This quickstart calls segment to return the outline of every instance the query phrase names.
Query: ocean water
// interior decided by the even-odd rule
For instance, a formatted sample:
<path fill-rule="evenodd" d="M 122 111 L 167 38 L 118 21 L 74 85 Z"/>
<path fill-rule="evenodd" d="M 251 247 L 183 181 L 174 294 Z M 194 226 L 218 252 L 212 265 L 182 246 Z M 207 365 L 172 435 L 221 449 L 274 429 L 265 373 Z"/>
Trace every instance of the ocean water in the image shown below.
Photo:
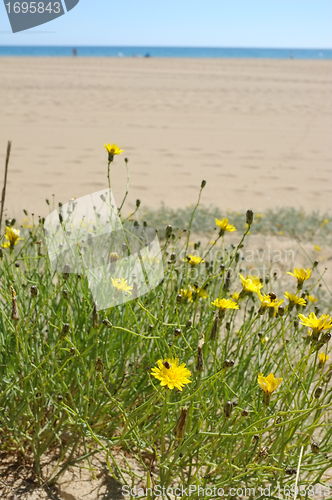
<path fill-rule="evenodd" d="M 148 56 L 152 57 L 181 58 L 249 58 L 260 59 L 264 58 L 273 59 L 332 59 L 332 49 L 305 49 L 251 48 L 229 48 L 175 47 L 115 47 L 77 46 L 76 49 L 78 56 L 87 57 L 144 57 Z M 73 56 L 73 46 L 0 46 L 0 56 L 55 57 L 69 57 Z"/>

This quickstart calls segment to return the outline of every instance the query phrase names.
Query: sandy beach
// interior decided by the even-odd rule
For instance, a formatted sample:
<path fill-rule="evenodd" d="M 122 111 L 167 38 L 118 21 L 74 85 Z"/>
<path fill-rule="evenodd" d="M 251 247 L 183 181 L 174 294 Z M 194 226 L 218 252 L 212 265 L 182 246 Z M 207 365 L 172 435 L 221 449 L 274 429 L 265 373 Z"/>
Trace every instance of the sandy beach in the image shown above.
<path fill-rule="evenodd" d="M 196 202 L 202 178 L 208 181 L 202 195 L 202 204 L 240 211 L 250 207 L 257 211 L 280 206 L 293 206 L 307 210 L 331 211 L 332 201 L 332 61 L 268 60 L 79 58 L 1 58 L 1 149 L 0 181 L 2 185 L 7 139 L 13 140 L 6 203 L 8 216 L 23 217 L 22 208 L 39 215 L 48 214 L 45 198 L 63 202 L 107 187 L 106 171 L 107 155 L 103 146 L 105 142 L 117 142 L 126 152 L 112 164 L 112 186 L 117 204 L 121 203 L 126 183 L 124 157 L 128 157 L 131 170 L 130 190 L 125 213 L 135 206 L 136 198 L 141 199 L 142 205 L 157 208 L 161 203 L 174 208 L 191 205 Z"/>

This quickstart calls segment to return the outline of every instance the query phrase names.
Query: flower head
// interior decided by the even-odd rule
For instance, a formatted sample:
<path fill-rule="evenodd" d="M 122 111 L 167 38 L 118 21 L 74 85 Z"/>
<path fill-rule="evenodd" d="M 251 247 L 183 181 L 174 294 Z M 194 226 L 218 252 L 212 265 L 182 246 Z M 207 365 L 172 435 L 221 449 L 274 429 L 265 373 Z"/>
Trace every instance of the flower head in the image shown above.
<path fill-rule="evenodd" d="M 329 356 L 324 353 L 319 353 L 318 358 L 319 356 L 319 363 L 321 366 L 325 364 L 325 363 L 329 358 Z"/>
<path fill-rule="evenodd" d="M 284 295 L 289 301 L 290 304 L 300 306 L 306 306 L 306 301 L 305 299 L 301 297 L 297 297 L 296 295 L 291 294 L 291 293 L 286 291 Z"/>
<path fill-rule="evenodd" d="M 259 373 L 258 376 L 257 382 L 260 387 L 264 392 L 264 393 L 269 395 L 276 390 L 281 383 L 283 379 L 281 378 L 275 378 L 273 373 L 271 373 L 266 377 L 261 373 Z"/>
<path fill-rule="evenodd" d="M 194 267 L 199 264 L 205 261 L 200 257 L 193 255 L 189 254 L 183 261 L 187 262 L 193 267 Z"/>
<path fill-rule="evenodd" d="M 223 235 L 225 231 L 232 232 L 236 231 L 237 230 L 234 225 L 229 224 L 228 219 L 226 218 L 220 220 L 216 218 L 215 221 L 215 222 L 219 227 L 222 234 Z"/>
<path fill-rule="evenodd" d="M 12 227 L 6 226 L 6 230 L 5 235 L 4 235 L 7 241 L 1 247 L 13 249 L 16 244 L 17 244 L 19 240 L 23 240 L 20 237 L 20 230 L 16 229 Z"/>
<path fill-rule="evenodd" d="M 113 286 L 118 290 L 127 293 L 132 294 L 131 291 L 133 288 L 133 286 L 129 286 L 124 278 L 116 278 L 118 279 L 111 278 Z"/>
<path fill-rule="evenodd" d="M 288 272 L 287 274 L 294 276 L 296 278 L 297 278 L 298 283 L 298 287 L 299 289 L 302 288 L 303 282 L 309 279 L 311 275 L 311 270 L 309 269 L 306 270 L 302 268 L 300 270 L 299 268 L 295 268 L 294 271 L 294 273 Z"/>
<path fill-rule="evenodd" d="M 201 288 L 196 285 L 193 285 L 193 289 L 192 296 L 193 299 L 198 298 L 202 298 L 206 299 L 208 296 L 208 294 L 205 288 Z"/>
<path fill-rule="evenodd" d="M 180 293 L 182 297 L 182 298 L 186 299 L 191 302 L 193 302 L 192 295 L 192 290 L 190 289 L 182 289 L 181 288 Z"/>
<path fill-rule="evenodd" d="M 312 303 L 317 302 L 318 299 L 315 297 L 309 294 L 307 295 L 307 299 L 310 300 L 308 301 Z"/>
<path fill-rule="evenodd" d="M 109 161 L 113 161 L 113 157 L 116 155 L 122 154 L 123 152 L 123 150 L 118 147 L 117 144 L 111 144 L 107 143 L 109 144 L 104 144 L 104 146 L 108 153 Z"/>
<path fill-rule="evenodd" d="M 213 302 L 211 304 L 216 306 L 219 310 L 224 310 L 224 311 L 228 309 L 239 309 L 239 307 L 237 303 L 231 299 L 224 299 L 226 298 L 220 299 L 218 298 Z"/>
<path fill-rule="evenodd" d="M 272 292 L 266 295 L 261 293 L 259 289 L 258 291 L 258 295 L 261 302 L 261 309 L 264 310 L 270 308 L 276 309 L 285 301 L 282 299 L 278 301 L 276 295 Z"/>
<path fill-rule="evenodd" d="M 258 292 L 263 286 L 263 284 L 261 283 L 259 278 L 255 276 L 247 276 L 246 280 L 241 274 L 240 274 L 239 274 L 242 284 L 243 289 L 241 293 L 247 293 L 254 292 L 258 293 Z"/>
<path fill-rule="evenodd" d="M 301 319 L 301 324 L 308 327 L 312 329 L 312 333 L 313 339 L 317 339 L 322 330 L 327 330 L 332 328 L 332 318 L 328 315 L 323 315 L 319 318 L 316 317 L 315 313 L 311 312 L 307 318 L 303 314 L 299 314 L 299 318 Z"/>
<path fill-rule="evenodd" d="M 185 367 L 185 363 L 179 364 L 178 358 L 168 358 L 164 360 L 160 359 L 157 362 L 158 367 L 152 368 L 151 373 L 156 379 L 160 380 L 162 386 L 166 386 L 170 389 L 178 388 L 182 392 L 182 387 L 187 384 L 192 382 L 187 378 L 191 376 L 191 372 Z"/>
<path fill-rule="evenodd" d="M 209 296 L 208 295 L 207 291 L 203 288 L 199 288 L 198 286 L 194 285 L 190 285 L 190 287 L 186 289 L 182 289 L 181 288 L 180 293 L 183 299 L 187 299 L 189 302 L 193 302 L 196 299 L 201 298 L 205 299 Z"/>

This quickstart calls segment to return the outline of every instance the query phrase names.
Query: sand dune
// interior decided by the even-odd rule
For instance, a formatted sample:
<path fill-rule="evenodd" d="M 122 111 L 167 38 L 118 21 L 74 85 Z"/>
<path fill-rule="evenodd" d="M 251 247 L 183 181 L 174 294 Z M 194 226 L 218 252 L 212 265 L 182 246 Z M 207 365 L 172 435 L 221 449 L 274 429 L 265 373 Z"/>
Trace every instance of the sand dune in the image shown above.
<path fill-rule="evenodd" d="M 104 142 L 117 142 L 126 152 L 112 164 L 112 185 L 117 203 L 121 202 L 126 182 L 124 156 L 129 157 L 131 170 L 130 190 L 127 211 L 135 205 L 136 198 L 141 198 L 143 206 L 158 207 L 162 202 L 171 207 L 182 207 L 196 202 L 201 180 L 206 178 L 207 184 L 202 196 L 202 203 L 207 205 L 211 203 L 225 209 L 245 210 L 250 207 L 257 211 L 276 206 L 294 206 L 323 211 L 331 210 L 332 190 L 332 61 L 266 60 L 249 60 L 66 58 L 1 58 L 1 161 L 0 180 L 1 184 L 7 138 L 13 141 L 6 206 L 9 214 L 19 216 L 23 208 L 40 216 L 49 212 L 44 200 L 55 194 L 55 200 L 65 202 L 74 196 L 78 197 L 103 188 L 107 184 L 106 173 L 107 156 L 103 146 Z"/>

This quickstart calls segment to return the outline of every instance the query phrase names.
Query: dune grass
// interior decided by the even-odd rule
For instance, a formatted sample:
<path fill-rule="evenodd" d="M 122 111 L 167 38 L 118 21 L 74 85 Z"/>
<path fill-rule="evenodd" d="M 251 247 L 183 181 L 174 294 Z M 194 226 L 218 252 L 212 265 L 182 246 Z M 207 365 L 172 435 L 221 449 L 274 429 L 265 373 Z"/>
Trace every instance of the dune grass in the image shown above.
<path fill-rule="evenodd" d="M 9 239 L 3 238 L 0 265 L 0 451 L 14 452 L 32 464 L 37 479 L 52 483 L 70 466 L 79 465 L 101 451 L 111 475 L 127 487 L 192 487 L 191 498 L 219 498 L 192 488 L 222 488 L 226 494 L 230 488 L 256 488 L 256 498 L 273 498 L 301 487 L 304 499 L 320 489 L 327 498 L 332 490 L 324 474 L 331 466 L 332 440 L 331 414 L 332 403 L 329 331 L 332 325 L 330 295 L 321 286 L 321 277 L 315 264 L 308 268 L 303 281 L 285 273 L 277 280 L 275 276 L 239 277 L 242 263 L 238 253 L 246 247 L 247 233 L 293 231 L 305 238 L 330 232 L 331 224 L 327 217 L 286 210 L 257 215 L 251 221 L 251 214 L 228 214 L 229 221 L 237 228 L 235 245 L 229 245 L 230 232 L 221 232 L 204 246 L 189 246 L 191 233 L 211 232 L 216 227 L 215 218 L 223 219 L 217 210 L 196 207 L 177 212 L 164 209 L 142 213 L 138 219 L 160 229 L 165 274 L 162 283 L 146 295 L 97 313 L 85 274 L 56 273 L 50 264 L 43 238 L 43 220 L 37 223 L 27 221 L 20 234 L 21 239 L 6 245 Z M 57 449 L 57 462 L 48 477 L 43 477 L 40 460 Z M 115 456 L 129 454 L 136 458 L 140 472 L 119 464 Z M 177 362 L 191 372 L 185 381 L 177 371 Z M 270 487 L 269 494 L 259 496 L 259 487 Z M 327 316 L 316 324 L 311 313 Z M 180 391 L 169 379 L 183 382 Z M 289 300 L 284 295 L 286 290 L 294 296 Z M 159 365 L 160 378 L 154 377 Z"/>

